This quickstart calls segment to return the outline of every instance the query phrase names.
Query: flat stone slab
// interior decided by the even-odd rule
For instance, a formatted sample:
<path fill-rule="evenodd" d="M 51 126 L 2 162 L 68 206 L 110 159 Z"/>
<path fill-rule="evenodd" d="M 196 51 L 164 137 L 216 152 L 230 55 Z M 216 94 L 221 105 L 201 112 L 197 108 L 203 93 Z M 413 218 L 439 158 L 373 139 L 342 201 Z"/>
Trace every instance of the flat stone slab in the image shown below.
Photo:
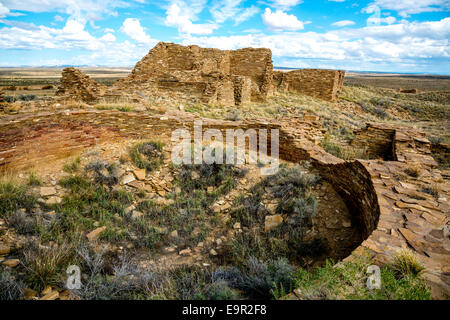
<path fill-rule="evenodd" d="M 49 196 L 54 195 L 58 192 L 57 191 L 55 187 L 41 187 L 40 190 L 40 196 L 45 197 Z"/>

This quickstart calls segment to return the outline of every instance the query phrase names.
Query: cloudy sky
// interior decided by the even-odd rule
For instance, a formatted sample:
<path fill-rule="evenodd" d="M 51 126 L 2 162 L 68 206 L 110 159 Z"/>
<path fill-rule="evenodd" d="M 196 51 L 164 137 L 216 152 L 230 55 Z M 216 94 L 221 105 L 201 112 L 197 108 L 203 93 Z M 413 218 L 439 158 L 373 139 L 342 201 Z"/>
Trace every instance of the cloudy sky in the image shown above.
<path fill-rule="evenodd" d="M 141 0 L 0 0 L 0 66 L 85 65 L 116 66 L 132 66 L 159 41 L 165 41 L 226 49 L 233 49 L 245 47 L 267 47 L 272 49 L 274 64 L 278 66 L 305 68 L 309 67 L 373 71 L 429 73 L 450 74 L 450 0 L 259 0 L 255 1 L 235 0 L 171 0 L 167 1 Z"/>

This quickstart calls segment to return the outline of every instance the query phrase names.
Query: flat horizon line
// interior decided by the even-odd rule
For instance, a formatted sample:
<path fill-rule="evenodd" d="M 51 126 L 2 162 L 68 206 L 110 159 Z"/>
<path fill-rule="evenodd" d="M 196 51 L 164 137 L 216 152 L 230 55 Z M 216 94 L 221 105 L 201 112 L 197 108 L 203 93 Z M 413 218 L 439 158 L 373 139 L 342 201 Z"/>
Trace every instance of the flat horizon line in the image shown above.
<path fill-rule="evenodd" d="M 423 75 L 446 76 L 450 76 L 450 73 L 419 72 L 409 72 L 387 71 L 361 70 L 348 70 L 336 68 L 335 69 L 329 68 L 314 68 L 312 67 L 306 68 L 288 67 L 274 66 L 273 70 L 286 70 L 309 69 L 319 69 L 342 70 L 352 73 L 366 73 L 383 74 L 406 75 Z M 98 65 L 57 65 L 47 66 L 45 65 L 41 66 L 22 65 L 18 66 L 0 66 L 0 69 L 10 69 L 33 68 L 33 69 L 46 68 L 53 69 L 70 67 L 79 68 L 99 68 L 97 69 L 106 68 L 129 69 L 133 69 L 135 66 L 120 66 Z"/>

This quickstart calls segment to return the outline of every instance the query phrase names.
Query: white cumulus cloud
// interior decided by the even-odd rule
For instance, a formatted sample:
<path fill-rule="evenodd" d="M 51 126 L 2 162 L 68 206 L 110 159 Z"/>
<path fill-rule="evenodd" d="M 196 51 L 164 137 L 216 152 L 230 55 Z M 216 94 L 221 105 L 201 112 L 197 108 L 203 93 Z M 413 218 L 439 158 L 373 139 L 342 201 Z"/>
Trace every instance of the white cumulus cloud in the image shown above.
<path fill-rule="evenodd" d="M 100 40 L 108 42 L 114 42 L 116 41 L 116 37 L 112 34 L 110 33 L 108 33 L 106 34 L 100 38 Z"/>
<path fill-rule="evenodd" d="M 332 26 L 343 27 L 353 25 L 355 24 L 355 22 L 350 20 L 341 20 L 343 21 L 338 21 L 332 24 Z"/>
<path fill-rule="evenodd" d="M 209 10 L 216 23 L 223 23 L 229 19 L 234 20 L 236 24 L 242 23 L 242 22 L 247 20 L 259 12 L 259 8 L 253 5 L 249 7 L 245 7 L 241 6 L 243 0 L 223 0 L 214 2 L 212 6 Z"/>
<path fill-rule="evenodd" d="M 272 12 L 270 8 L 266 8 L 262 16 L 263 23 L 271 30 L 278 31 L 294 31 L 299 30 L 304 28 L 304 23 L 298 20 L 298 19 L 295 15 L 287 14 L 281 10 L 277 10 Z"/>
<path fill-rule="evenodd" d="M 370 17 L 367 19 L 367 23 L 370 24 L 384 24 L 382 23 L 388 24 L 392 24 L 396 22 L 396 18 L 391 16 L 384 18 Z"/>
<path fill-rule="evenodd" d="M 450 10 L 450 0 L 374 0 L 368 7 L 375 5 L 382 9 L 397 11 L 400 16 L 405 17 L 409 16 L 411 14 L 416 14 L 424 12 L 432 12 L 439 11 Z"/>
<path fill-rule="evenodd" d="M 179 4 L 173 3 L 166 11 L 167 16 L 166 17 L 165 22 L 167 26 L 177 27 L 179 32 L 185 34 L 194 34 L 205 35 L 212 34 L 214 30 L 219 27 L 215 24 L 195 24 L 191 22 L 192 17 L 192 13 L 188 10 L 184 10 Z"/>
<path fill-rule="evenodd" d="M 141 25 L 139 20 L 135 18 L 127 18 L 123 23 L 121 28 L 120 30 L 132 39 L 138 42 L 138 43 L 147 44 L 154 42 L 149 35 L 146 34 L 143 27 Z"/>
<path fill-rule="evenodd" d="M 127 1 L 119 0 L 104 0 L 100 1 L 92 0 L 22 0 L 2 0 L 3 5 L 10 10 L 15 10 L 38 13 L 45 12 L 53 12 L 55 11 L 65 13 L 75 18 L 85 18 L 91 20 L 99 19 L 103 15 L 113 15 L 117 14 L 116 9 L 131 6 Z"/>
<path fill-rule="evenodd" d="M 433 66 L 433 61 L 440 61 L 438 72 L 450 72 L 450 48 L 449 44 L 450 34 L 450 18 L 446 18 L 439 21 L 427 22 L 404 22 L 396 24 L 369 27 L 340 29 L 323 33 L 313 32 L 293 32 L 268 35 L 261 33 L 232 36 L 208 37 L 189 37 L 184 40 L 183 44 L 196 44 L 206 47 L 217 47 L 223 49 L 234 49 L 246 47 L 266 47 L 271 49 L 275 58 L 291 59 L 301 59 L 306 63 L 311 62 L 317 67 L 327 67 L 365 70 L 379 70 L 383 68 L 388 71 L 395 67 L 403 66 L 410 71 L 425 71 L 430 72 L 430 66 Z"/>
<path fill-rule="evenodd" d="M 271 0 L 273 7 L 284 9 L 288 9 L 297 5 L 303 3 L 303 0 Z"/>
<path fill-rule="evenodd" d="M 2 18 L 6 16 L 9 12 L 9 9 L 6 7 L 0 2 L 0 18 Z"/>

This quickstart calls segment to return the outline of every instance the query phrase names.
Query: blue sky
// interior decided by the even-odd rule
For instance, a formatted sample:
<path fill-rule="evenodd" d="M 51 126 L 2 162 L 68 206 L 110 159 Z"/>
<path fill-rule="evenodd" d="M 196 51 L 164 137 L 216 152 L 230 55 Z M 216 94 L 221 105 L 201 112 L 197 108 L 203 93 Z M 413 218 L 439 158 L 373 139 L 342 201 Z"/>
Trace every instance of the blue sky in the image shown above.
<path fill-rule="evenodd" d="M 233 0 L 171 0 L 167 1 L 137 0 L 128 1 L 120 0 L 0 0 L 0 66 L 85 65 L 114 66 L 132 66 L 139 60 L 159 41 L 232 49 L 247 47 L 267 47 L 272 49 L 274 65 L 279 66 L 304 68 L 308 67 L 371 71 L 450 74 L 450 0 L 265 0 L 255 1 Z"/>

